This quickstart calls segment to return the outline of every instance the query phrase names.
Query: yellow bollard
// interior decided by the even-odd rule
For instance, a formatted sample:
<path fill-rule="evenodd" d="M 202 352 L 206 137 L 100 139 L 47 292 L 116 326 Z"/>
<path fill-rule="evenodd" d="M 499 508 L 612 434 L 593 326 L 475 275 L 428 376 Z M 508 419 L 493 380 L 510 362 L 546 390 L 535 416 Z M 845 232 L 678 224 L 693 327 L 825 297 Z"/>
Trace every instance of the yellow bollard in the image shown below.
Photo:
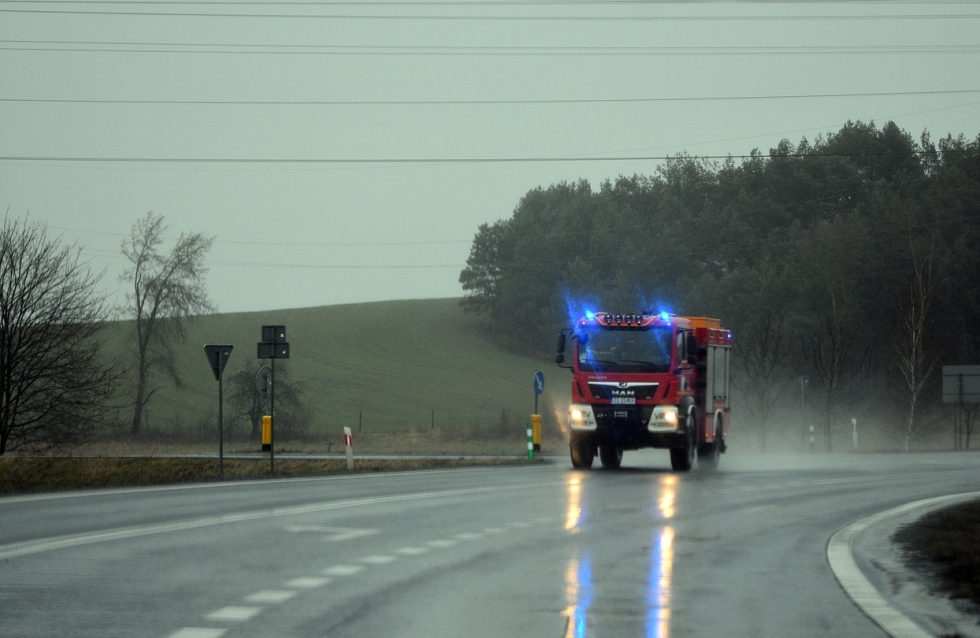
<path fill-rule="evenodd" d="M 262 417 L 262 451 L 271 451 L 272 435 L 272 417 L 267 415 Z"/>
<path fill-rule="evenodd" d="M 542 419 L 541 415 L 536 415 L 531 415 L 531 418 L 533 450 L 538 453 L 541 449 L 541 433 Z"/>

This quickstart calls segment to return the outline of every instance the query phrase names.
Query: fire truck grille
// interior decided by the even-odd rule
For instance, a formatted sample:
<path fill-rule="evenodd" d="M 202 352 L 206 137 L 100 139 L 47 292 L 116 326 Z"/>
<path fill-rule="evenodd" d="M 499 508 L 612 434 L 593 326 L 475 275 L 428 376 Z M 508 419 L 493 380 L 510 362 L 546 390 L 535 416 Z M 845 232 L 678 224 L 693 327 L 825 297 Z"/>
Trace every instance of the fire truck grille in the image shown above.
<path fill-rule="evenodd" d="M 617 430 L 621 431 L 638 430 L 645 430 L 653 410 L 653 406 L 637 406 L 626 408 L 599 406 L 593 408 L 599 430 Z"/>
<path fill-rule="evenodd" d="M 621 387 L 616 383 L 609 384 L 599 383 L 589 383 L 589 391 L 593 397 L 599 399 L 607 399 L 611 400 L 617 397 L 631 397 L 638 400 L 650 400 L 654 398 L 659 384 L 631 384 L 627 387 Z"/>

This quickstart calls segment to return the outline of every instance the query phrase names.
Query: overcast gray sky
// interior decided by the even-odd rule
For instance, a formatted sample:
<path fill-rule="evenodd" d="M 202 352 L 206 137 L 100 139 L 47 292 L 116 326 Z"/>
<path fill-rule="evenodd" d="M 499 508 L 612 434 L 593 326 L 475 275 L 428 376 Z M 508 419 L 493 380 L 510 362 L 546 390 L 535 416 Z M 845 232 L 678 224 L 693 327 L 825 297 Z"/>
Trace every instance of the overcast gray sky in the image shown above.
<path fill-rule="evenodd" d="M 136 220 L 150 210 L 166 217 L 172 239 L 183 231 L 216 235 L 208 281 L 219 311 L 230 312 L 394 299 L 462 296 L 458 278 L 479 224 L 509 217 L 521 196 L 534 187 L 586 178 L 595 185 L 622 174 L 652 174 L 665 155 L 736 156 L 840 129 L 847 120 L 893 121 L 916 137 L 927 128 L 935 139 L 950 133 L 975 138 L 980 128 L 980 3 L 797 2 L 793 3 L 533 0 L 439 1 L 163 1 L 83 0 L 0 2 L 0 204 L 13 216 L 41 220 L 68 241 L 78 241 L 113 291 L 124 263 L 118 246 Z"/>

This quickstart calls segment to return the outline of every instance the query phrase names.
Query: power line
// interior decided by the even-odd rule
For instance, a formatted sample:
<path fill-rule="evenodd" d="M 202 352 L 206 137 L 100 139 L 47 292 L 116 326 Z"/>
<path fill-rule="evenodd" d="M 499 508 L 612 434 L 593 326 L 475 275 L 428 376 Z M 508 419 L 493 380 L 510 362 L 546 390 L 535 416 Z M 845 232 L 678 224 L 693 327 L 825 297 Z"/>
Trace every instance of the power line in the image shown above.
<path fill-rule="evenodd" d="M 692 46 L 659 47 L 653 46 L 573 46 L 569 47 L 519 46 L 423 46 L 331 45 L 216 43 L 131 42 L 32 40 L 0 40 L 0 51 L 68 52 L 73 53 L 123 53 L 221 55 L 355 56 L 419 56 L 434 57 L 457 56 L 502 57 L 587 57 L 657 56 L 780 55 L 882 55 L 905 54 L 955 54 L 980 52 L 978 44 L 829 46 L 754 46 L 736 47 Z"/>
<path fill-rule="evenodd" d="M 545 99 L 481 100 L 172 100 L 94 99 L 30 98 L 0 98 L 0 103 L 90 104 L 109 105 L 186 105 L 243 106 L 417 106 L 440 105 L 448 106 L 491 105 L 556 105 L 579 104 L 613 104 L 709 101 L 745 101 L 844 98 L 955 95 L 980 93 L 980 89 L 961 89 L 955 90 L 870 92 L 758 95 L 658 97 L 648 98 L 591 98 Z"/>
<path fill-rule="evenodd" d="M 823 21 L 959 20 L 980 18 L 980 13 L 930 14 L 891 14 L 885 15 L 863 14 L 855 15 L 837 14 L 815 15 L 771 15 L 747 16 L 743 15 L 705 16 L 560 16 L 467 15 L 356 14 L 278 13 L 225 13 L 203 12 L 150 11 L 73 10 L 54 9 L 0 9 L 0 13 L 43 15 L 69 15 L 145 17 L 233 18 L 238 19 L 297 19 L 430 21 L 562 22 L 709 22 L 724 21 L 728 22 Z"/>
<path fill-rule="evenodd" d="M 148 5 L 237 6 L 441 6 L 556 6 L 661 5 L 680 5 L 689 4 L 689 0 L 0 0 L 0 4 L 65 5 Z M 901 5 L 911 3 L 893 0 L 848 0 L 848 4 Z M 712 4 L 732 4 L 736 5 L 767 4 L 772 0 L 712 0 Z M 976 4 L 976 0 L 945 0 L 936 4 Z M 785 0 L 786 4 L 819 4 L 821 0 Z M 822 0 L 825 3 L 838 4 L 841 0 Z"/>
<path fill-rule="evenodd" d="M 409 241 L 381 242 L 285 242 L 263 241 L 231 241 L 215 239 L 214 244 L 271 247 L 309 247 L 324 248 L 347 247 L 378 247 L 411 246 L 446 245 L 450 244 L 471 243 L 472 239 L 446 240 Z M 75 232 L 125 238 L 131 236 L 128 234 L 58 226 L 47 226 L 55 230 Z"/>
<path fill-rule="evenodd" d="M 560 157 L 495 157 L 421 158 L 247 158 L 127 157 L 42 156 L 0 156 L 0 161 L 40 163 L 55 162 L 86 163 L 183 164 L 289 164 L 322 165 L 352 164 L 359 165 L 422 164 L 454 164 L 555 163 L 649 161 L 670 162 L 671 156 Z M 825 153 L 790 153 L 773 156 L 782 159 L 849 157 L 905 157 L 913 155 L 931 155 L 932 151 L 913 151 L 908 153 L 886 152 Z M 744 159 L 771 159 L 766 155 L 718 155 L 690 156 L 696 159 L 711 160 Z"/>

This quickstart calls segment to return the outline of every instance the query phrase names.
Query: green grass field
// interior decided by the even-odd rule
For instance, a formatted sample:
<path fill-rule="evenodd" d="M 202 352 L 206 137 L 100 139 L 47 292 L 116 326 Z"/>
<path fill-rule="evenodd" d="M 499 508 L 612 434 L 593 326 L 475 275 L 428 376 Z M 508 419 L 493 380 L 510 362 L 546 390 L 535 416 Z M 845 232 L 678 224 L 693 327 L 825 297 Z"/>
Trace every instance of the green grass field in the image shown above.
<path fill-rule="evenodd" d="M 170 380 L 159 374 L 153 380 L 161 387 L 148 406 L 144 428 L 148 434 L 184 438 L 207 436 L 217 428 L 218 387 L 202 349 L 205 344 L 230 344 L 235 347 L 225 370 L 225 427 L 228 432 L 242 432 L 247 425 L 233 422 L 230 412 L 228 378 L 237 370 L 257 361 L 256 343 L 260 340 L 262 324 L 286 325 L 291 357 L 286 363 L 291 380 L 305 382 L 306 401 L 314 413 L 310 433 L 313 437 L 339 437 L 345 425 L 362 434 L 432 429 L 450 432 L 497 428 L 503 419 L 520 435 L 534 404 L 532 377 L 537 368 L 546 373 L 545 393 L 539 398 L 545 432 L 557 437 L 560 417 L 567 410 L 569 375 L 549 361 L 510 354 L 488 339 L 486 320 L 462 313 L 457 298 L 385 302 L 206 316 L 190 322 L 188 342 L 178 347 L 178 367 L 186 385 L 178 391 Z M 111 328 L 111 351 L 124 352 L 131 324 L 123 321 Z M 119 411 L 120 432 L 128 428 L 127 410 Z M 132 400 L 126 391 L 120 400 Z"/>

